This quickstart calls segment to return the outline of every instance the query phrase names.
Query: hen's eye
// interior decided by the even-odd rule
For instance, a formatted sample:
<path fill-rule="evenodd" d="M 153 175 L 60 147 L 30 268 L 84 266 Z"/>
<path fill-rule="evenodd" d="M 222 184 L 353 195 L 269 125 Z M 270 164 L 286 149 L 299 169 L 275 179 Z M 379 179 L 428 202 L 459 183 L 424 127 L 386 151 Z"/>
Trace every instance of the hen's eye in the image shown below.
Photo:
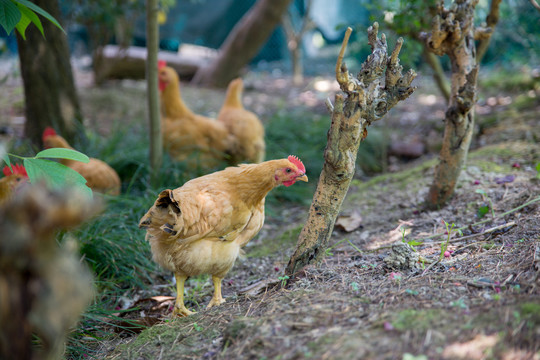
<path fill-rule="evenodd" d="M 288 173 L 290 173 L 292 170 L 289 168 L 287 168 L 286 171 Z"/>

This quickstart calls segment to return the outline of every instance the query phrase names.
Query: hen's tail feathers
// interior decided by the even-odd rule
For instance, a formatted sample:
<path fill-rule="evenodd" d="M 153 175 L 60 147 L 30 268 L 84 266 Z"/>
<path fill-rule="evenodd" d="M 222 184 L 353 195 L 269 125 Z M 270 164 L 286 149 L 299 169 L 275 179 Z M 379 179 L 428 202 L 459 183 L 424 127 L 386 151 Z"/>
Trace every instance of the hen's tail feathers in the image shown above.
<path fill-rule="evenodd" d="M 177 226 L 179 222 L 179 216 L 181 212 L 178 202 L 174 199 L 172 190 L 166 189 L 161 192 L 154 204 L 146 214 L 141 219 L 138 227 L 147 229 L 147 237 L 160 236 L 173 236 L 177 234 Z"/>

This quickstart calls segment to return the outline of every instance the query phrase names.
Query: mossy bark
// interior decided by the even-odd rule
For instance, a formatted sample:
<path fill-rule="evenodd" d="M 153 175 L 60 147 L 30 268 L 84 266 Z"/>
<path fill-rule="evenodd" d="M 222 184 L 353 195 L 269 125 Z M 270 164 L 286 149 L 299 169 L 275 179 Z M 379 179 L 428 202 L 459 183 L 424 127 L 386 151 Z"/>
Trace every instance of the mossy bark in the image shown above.
<path fill-rule="evenodd" d="M 324 155 L 325 161 L 309 213 L 309 217 L 300 234 L 296 250 L 289 262 L 286 272 L 291 277 L 305 266 L 321 259 L 334 227 L 335 222 L 355 171 L 356 156 L 360 143 L 367 135 L 367 128 L 371 123 L 380 119 L 398 102 L 407 98 L 415 90 L 410 85 L 416 74 L 411 70 L 404 75 L 398 57 L 403 41 L 401 37 L 397 42 L 396 47 L 389 57 L 387 53 L 387 45 L 385 35 L 378 37 L 378 22 L 368 29 L 368 37 L 372 52 L 364 63 L 356 78 L 349 73 L 343 59 L 346 46 L 352 29 L 347 30 L 336 65 L 336 78 L 346 96 L 340 94 L 336 95 L 334 107 L 328 102 L 328 106 L 332 113 L 330 129 L 328 133 L 328 140 Z"/>

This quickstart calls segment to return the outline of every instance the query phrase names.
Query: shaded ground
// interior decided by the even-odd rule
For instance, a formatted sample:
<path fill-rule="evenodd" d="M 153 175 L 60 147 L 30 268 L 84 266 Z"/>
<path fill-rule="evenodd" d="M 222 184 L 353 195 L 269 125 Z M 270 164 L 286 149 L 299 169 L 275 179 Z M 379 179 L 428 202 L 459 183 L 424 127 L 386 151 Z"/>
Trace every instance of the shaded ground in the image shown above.
<path fill-rule="evenodd" d="M 262 231 L 246 248 L 247 257 L 239 260 L 224 282 L 223 294 L 227 302 L 218 308 L 205 309 L 213 290 L 207 278 L 190 279 L 187 284 L 187 306 L 198 313 L 187 318 L 168 319 L 175 290 L 165 273 L 153 287 L 128 294 L 125 307 L 138 307 L 120 315 L 127 321 L 111 327 L 120 335 L 94 342 L 100 349 L 101 357 L 116 359 L 519 359 L 540 359 L 540 303 L 539 299 L 540 215 L 540 181 L 536 166 L 540 161 L 540 88 L 519 92 L 489 93 L 478 102 L 478 133 L 454 197 L 446 207 L 438 211 L 424 211 L 421 205 L 430 184 L 443 126 L 444 103 L 426 88 L 427 81 L 419 78 L 419 90 L 370 130 L 370 136 L 384 135 L 387 173 L 369 178 L 359 172 L 343 206 L 343 215 L 359 214 L 361 226 L 349 232 L 335 229 L 331 241 L 332 246 L 320 267 L 308 267 L 296 280 L 284 279 L 283 272 L 307 214 L 307 207 L 295 205 L 270 214 Z M 308 79 L 304 89 L 294 89 L 286 80 L 265 74 L 249 76 L 245 104 L 267 120 L 276 112 L 303 111 L 305 116 L 327 113 L 323 102 L 337 87 L 330 78 Z M 89 127 L 105 135 L 115 126 L 110 119 L 144 119 L 143 83 L 124 81 L 99 89 L 81 87 L 80 94 Z M 222 102 L 224 92 L 183 86 L 184 95 L 195 111 L 211 114 Z M 404 239 L 416 248 L 406 253 L 405 266 L 385 260 Z M 120 326 L 132 326 L 128 321 L 152 326 L 144 330 L 128 331 Z M 437 263 L 443 243 L 449 236 L 448 255 Z M 456 225 L 448 237 L 444 222 Z M 143 131 L 144 124 L 132 124 L 134 131 Z M 417 149 L 422 148 L 411 157 L 411 147 Z"/>

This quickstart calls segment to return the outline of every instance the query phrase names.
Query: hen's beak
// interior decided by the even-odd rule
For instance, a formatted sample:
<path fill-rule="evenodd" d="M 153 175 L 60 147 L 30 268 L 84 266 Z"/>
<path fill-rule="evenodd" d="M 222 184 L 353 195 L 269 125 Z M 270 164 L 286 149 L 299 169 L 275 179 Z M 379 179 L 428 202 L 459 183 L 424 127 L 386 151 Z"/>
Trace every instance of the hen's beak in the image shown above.
<path fill-rule="evenodd" d="M 301 181 L 308 182 L 308 177 L 304 174 L 303 176 L 297 177 L 297 180 Z"/>

